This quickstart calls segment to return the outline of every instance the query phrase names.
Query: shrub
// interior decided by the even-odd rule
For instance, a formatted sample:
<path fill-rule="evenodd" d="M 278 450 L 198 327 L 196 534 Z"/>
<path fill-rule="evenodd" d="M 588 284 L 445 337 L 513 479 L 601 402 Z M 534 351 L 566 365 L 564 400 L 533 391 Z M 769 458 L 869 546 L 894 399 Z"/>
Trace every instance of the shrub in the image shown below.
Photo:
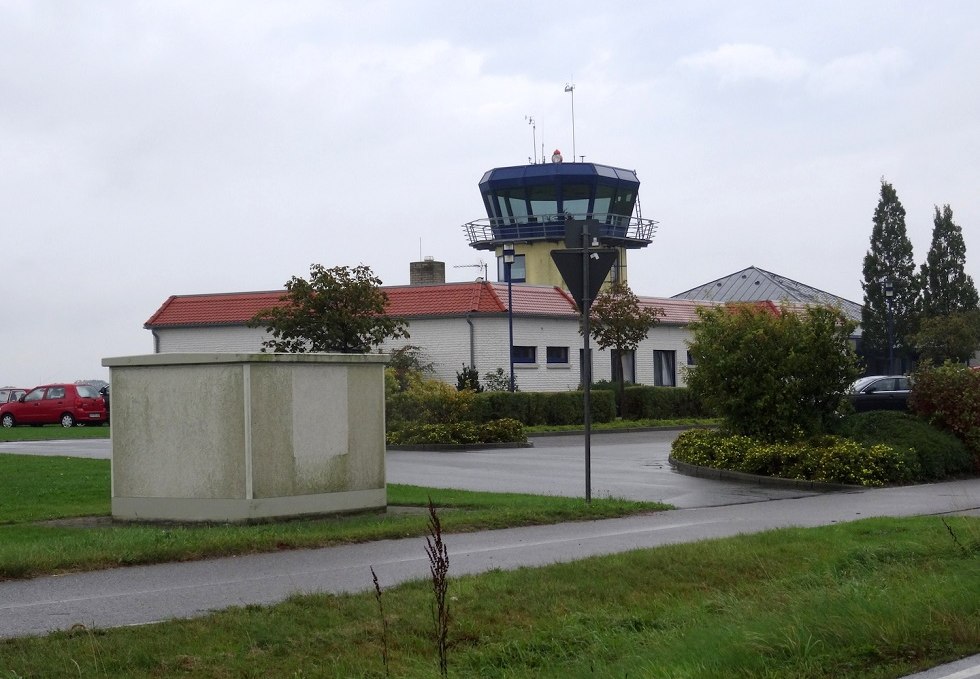
<path fill-rule="evenodd" d="M 836 433 L 866 445 L 882 443 L 898 450 L 906 450 L 914 453 L 918 470 L 914 477 L 920 481 L 933 481 L 969 473 L 973 466 L 972 456 L 961 441 L 949 432 L 940 430 L 922 419 L 903 412 L 889 411 L 873 411 L 851 415 L 843 419 L 836 427 Z"/>
<path fill-rule="evenodd" d="M 830 435 L 794 442 L 769 442 L 746 436 L 707 430 L 691 430 L 678 437 L 673 444 L 672 455 L 678 460 L 701 466 L 726 469 L 760 475 L 812 481 L 870 486 L 880 486 L 889 483 L 903 483 L 913 480 L 915 457 L 908 451 L 901 451 L 882 444 L 866 446 L 852 440 Z"/>
<path fill-rule="evenodd" d="M 523 424 L 515 420 L 502 419 L 480 424 L 471 421 L 439 424 L 417 423 L 402 423 L 387 433 L 386 440 L 389 445 L 408 444 L 442 444 L 461 445 L 487 443 L 527 443 L 527 438 Z"/>
<path fill-rule="evenodd" d="M 474 393 L 467 390 L 459 391 L 447 384 L 438 380 L 424 380 L 416 383 L 411 383 L 406 391 L 390 394 L 386 400 L 386 417 L 389 422 L 406 421 L 434 424 L 453 423 L 470 419 L 473 403 Z"/>
<path fill-rule="evenodd" d="M 953 433 L 963 441 L 973 456 L 976 469 L 980 471 L 980 371 L 974 371 L 962 365 L 947 363 L 939 367 L 923 366 L 913 376 L 913 384 L 909 404 L 912 411 L 936 425 Z"/>
<path fill-rule="evenodd" d="M 625 388 L 621 412 L 623 418 L 635 420 L 644 419 L 674 419 L 702 417 L 706 416 L 706 410 L 690 389 L 682 387 L 666 387 L 634 386 Z"/>
<path fill-rule="evenodd" d="M 846 391 L 857 375 L 856 359 L 848 337 L 854 326 L 839 309 L 818 306 L 808 307 L 800 312 L 764 304 L 742 304 L 698 309 L 699 320 L 691 326 L 695 336 L 689 350 L 697 364 L 687 374 L 687 383 L 710 409 L 723 417 L 733 432 L 776 441 L 822 433 L 844 403 Z"/>

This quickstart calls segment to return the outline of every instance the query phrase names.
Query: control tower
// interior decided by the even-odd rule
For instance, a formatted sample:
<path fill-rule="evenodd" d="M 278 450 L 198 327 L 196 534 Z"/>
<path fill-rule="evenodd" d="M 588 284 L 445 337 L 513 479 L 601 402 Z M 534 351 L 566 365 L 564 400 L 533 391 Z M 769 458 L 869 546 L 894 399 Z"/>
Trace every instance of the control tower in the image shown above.
<path fill-rule="evenodd" d="M 638 191 L 640 183 L 634 171 L 593 163 L 563 163 L 560 152 L 556 150 L 552 162 L 492 169 L 484 174 L 479 185 L 488 217 L 462 225 L 472 248 L 494 251 L 498 262 L 498 281 L 504 281 L 503 250 L 505 244 L 512 244 L 515 257 L 511 269 L 512 281 L 566 287 L 550 255 L 552 250 L 565 248 L 565 221 L 593 219 L 599 223 L 599 245 L 616 248 L 619 254 L 606 282 L 627 281 L 627 250 L 642 248 L 650 244 L 656 227 L 655 220 L 641 218 L 638 208 Z"/>

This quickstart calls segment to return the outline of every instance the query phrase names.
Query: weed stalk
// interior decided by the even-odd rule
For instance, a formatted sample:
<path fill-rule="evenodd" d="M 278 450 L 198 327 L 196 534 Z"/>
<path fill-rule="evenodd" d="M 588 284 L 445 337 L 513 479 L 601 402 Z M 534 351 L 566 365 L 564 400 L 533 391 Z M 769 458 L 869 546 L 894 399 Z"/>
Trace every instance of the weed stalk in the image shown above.
<path fill-rule="evenodd" d="M 429 561 L 433 591 L 435 599 L 433 613 L 440 671 L 442 677 L 448 677 L 447 639 L 450 616 L 447 597 L 449 561 L 448 550 L 442 538 L 442 526 L 435 507 L 430 496 L 428 500 L 429 519 L 425 550 Z"/>

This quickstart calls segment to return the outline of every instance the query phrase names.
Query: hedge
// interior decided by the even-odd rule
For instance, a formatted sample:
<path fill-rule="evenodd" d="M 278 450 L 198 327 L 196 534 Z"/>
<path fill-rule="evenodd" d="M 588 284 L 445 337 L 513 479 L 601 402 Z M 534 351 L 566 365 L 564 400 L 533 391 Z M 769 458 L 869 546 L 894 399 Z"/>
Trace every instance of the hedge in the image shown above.
<path fill-rule="evenodd" d="M 674 419 L 707 417 L 709 415 L 701 403 L 687 387 L 630 386 L 624 390 L 622 408 L 622 417 L 629 420 L 652 419 Z"/>
<path fill-rule="evenodd" d="M 758 475 L 821 482 L 871 486 L 914 482 L 919 462 L 910 450 L 899 450 L 883 444 L 866 445 L 838 436 L 822 436 L 812 440 L 789 443 L 769 443 L 751 437 L 707 430 L 691 430 L 679 436 L 673 444 L 672 454 L 675 459 L 695 465 L 744 472 Z"/>
<path fill-rule="evenodd" d="M 483 423 L 501 419 L 513 419 L 528 425 L 542 425 L 583 424 L 584 392 L 579 391 L 557 392 L 454 392 L 466 396 L 458 396 L 429 393 L 419 396 L 410 392 L 393 394 L 387 399 L 386 410 L 390 430 L 399 422 L 434 424 L 446 424 L 465 421 Z M 615 398 L 613 393 L 608 391 L 596 391 L 591 393 L 591 410 L 593 422 L 609 422 L 615 418 Z"/>
<path fill-rule="evenodd" d="M 500 419 L 479 424 L 471 421 L 444 424 L 404 423 L 387 433 L 386 440 L 388 445 L 409 444 L 447 444 L 456 445 L 494 443 L 527 443 L 527 437 L 522 423 L 512 419 Z"/>

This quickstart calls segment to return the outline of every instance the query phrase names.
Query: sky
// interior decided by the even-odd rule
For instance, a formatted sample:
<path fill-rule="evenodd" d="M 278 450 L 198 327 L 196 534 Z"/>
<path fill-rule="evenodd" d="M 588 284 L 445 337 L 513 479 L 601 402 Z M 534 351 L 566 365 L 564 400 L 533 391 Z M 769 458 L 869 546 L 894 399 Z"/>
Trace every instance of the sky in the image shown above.
<path fill-rule="evenodd" d="M 369 265 L 386 285 L 408 284 L 410 262 L 429 255 L 446 263 L 447 280 L 473 280 L 483 260 L 494 278 L 493 254 L 470 248 L 460 225 L 485 216 L 477 184 L 487 169 L 528 163 L 556 149 L 573 156 L 572 82 L 574 88 L 574 155 L 637 172 L 642 216 L 660 222 L 652 245 L 629 254 L 629 283 L 639 295 L 666 297 L 753 265 L 861 303 L 861 271 L 883 178 L 896 187 L 918 265 L 929 251 L 934 207 L 949 204 L 967 242 L 967 273 L 980 278 L 980 5 L 969 0 L 628 2 L 289 1 L 0 1 L 0 384 L 28 387 L 47 382 L 109 377 L 101 358 L 152 353 L 152 334 L 142 326 L 170 295 L 280 289 L 291 276 L 308 276 L 309 266 Z"/>

